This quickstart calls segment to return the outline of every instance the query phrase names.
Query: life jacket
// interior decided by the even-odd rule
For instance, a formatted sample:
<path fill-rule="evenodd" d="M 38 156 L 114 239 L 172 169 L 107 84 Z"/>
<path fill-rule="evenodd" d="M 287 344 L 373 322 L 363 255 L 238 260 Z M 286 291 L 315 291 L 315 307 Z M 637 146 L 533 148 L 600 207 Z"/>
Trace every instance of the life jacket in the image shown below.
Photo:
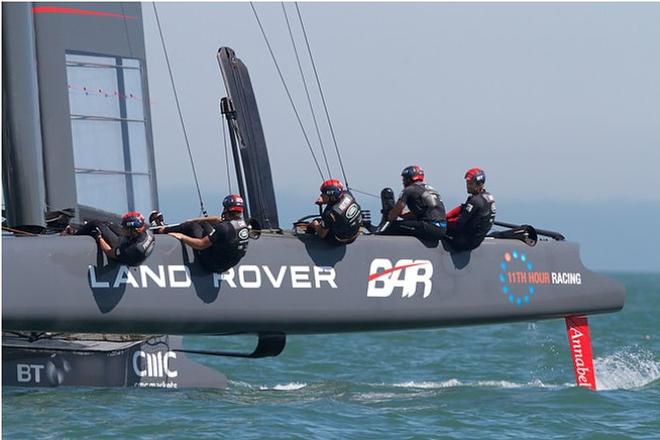
<path fill-rule="evenodd" d="M 212 239 L 213 247 L 217 249 L 217 253 L 222 254 L 230 253 L 242 256 L 244 256 L 247 250 L 249 239 L 249 231 L 247 223 L 243 219 L 239 220 L 225 220 L 213 224 L 213 226 L 216 231 L 222 231 L 220 239 L 216 240 Z"/>
<path fill-rule="evenodd" d="M 330 228 L 330 232 L 338 241 L 348 241 L 356 237 L 362 222 L 362 213 L 360 205 L 356 201 L 350 192 L 344 191 L 340 196 L 337 202 L 327 207 L 324 213 L 323 218 L 326 227 Z"/>
<path fill-rule="evenodd" d="M 125 239 L 115 250 L 115 255 L 118 261 L 130 265 L 138 265 L 148 257 L 152 252 L 155 246 L 155 241 L 153 235 L 148 231 L 140 233 L 135 239 Z"/>
<path fill-rule="evenodd" d="M 199 252 L 201 262 L 208 270 L 216 272 L 223 272 L 236 265 L 242 258 L 246 254 L 249 240 L 249 231 L 247 223 L 242 220 L 225 220 L 212 224 L 214 230 L 209 236 L 212 242 L 212 246 Z"/>
<path fill-rule="evenodd" d="M 463 234 L 469 234 L 471 244 L 477 246 L 481 243 L 492 227 L 495 219 L 496 214 L 495 199 L 490 193 L 484 191 L 478 194 L 472 195 L 467 199 L 464 209 L 475 209 L 476 211 L 466 225 Z"/>
<path fill-rule="evenodd" d="M 235 248 L 237 252 L 241 254 L 241 257 L 246 254 L 249 241 L 249 231 L 247 223 L 242 219 L 240 220 L 233 220 L 229 221 L 234 230 L 234 236 L 230 242 L 230 246 Z"/>
<path fill-rule="evenodd" d="M 441 222 L 445 220 L 445 207 L 438 192 L 431 186 L 423 182 L 415 182 L 404 189 L 404 192 L 408 192 L 406 203 L 409 210 L 414 213 L 417 220 L 421 220 L 435 222 Z"/>

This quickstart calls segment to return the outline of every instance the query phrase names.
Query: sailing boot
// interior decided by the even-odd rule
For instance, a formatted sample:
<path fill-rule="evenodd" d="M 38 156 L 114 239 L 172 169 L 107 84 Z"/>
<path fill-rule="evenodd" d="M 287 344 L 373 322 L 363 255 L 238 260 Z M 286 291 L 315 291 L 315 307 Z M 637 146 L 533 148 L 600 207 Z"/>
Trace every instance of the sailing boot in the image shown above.
<path fill-rule="evenodd" d="M 163 214 L 160 212 L 155 210 L 151 212 L 149 216 L 149 220 L 151 227 L 161 227 L 165 225 L 164 218 Z"/>
<path fill-rule="evenodd" d="M 388 220 L 387 219 L 390 210 L 394 208 L 395 204 L 395 198 L 394 193 L 392 189 L 388 187 L 382 189 L 380 194 L 381 198 L 381 205 L 382 207 L 381 212 L 382 216 L 380 224 L 377 226 L 379 231 Z"/>

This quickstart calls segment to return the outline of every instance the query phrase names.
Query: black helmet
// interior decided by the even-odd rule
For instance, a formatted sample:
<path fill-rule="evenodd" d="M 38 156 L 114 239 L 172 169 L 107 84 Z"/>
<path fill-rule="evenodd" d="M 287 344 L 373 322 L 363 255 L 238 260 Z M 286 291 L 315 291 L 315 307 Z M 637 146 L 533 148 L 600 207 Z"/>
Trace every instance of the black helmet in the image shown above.
<path fill-rule="evenodd" d="M 240 195 L 234 194 L 230 194 L 224 198 L 222 203 L 223 205 L 224 211 L 233 212 L 237 212 L 242 213 L 245 208 L 245 204 L 243 199 Z"/>
<path fill-rule="evenodd" d="M 412 182 L 419 181 L 424 181 L 424 170 L 419 166 L 415 165 L 411 165 L 403 169 L 400 175 L 405 179 Z"/>

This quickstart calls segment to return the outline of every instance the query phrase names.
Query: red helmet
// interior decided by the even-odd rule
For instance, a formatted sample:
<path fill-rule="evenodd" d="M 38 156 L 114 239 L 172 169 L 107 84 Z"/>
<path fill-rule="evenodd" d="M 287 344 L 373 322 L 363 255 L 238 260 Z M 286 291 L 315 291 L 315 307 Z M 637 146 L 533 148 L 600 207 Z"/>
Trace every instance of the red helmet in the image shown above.
<path fill-rule="evenodd" d="M 321 194 L 328 196 L 330 200 L 334 200 L 338 199 L 341 194 L 344 190 L 344 185 L 340 180 L 336 179 L 330 179 L 323 182 L 320 188 Z"/>
<path fill-rule="evenodd" d="M 245 204 L 243 199 L 240 195 L 234 194 L 230 194 L 224 198 L 222 203 L 225 211 L 234 212 L 238 212 L 242 213 L 245 208 Z"/>
<path fill-rule="evenodd" d="M 486 179 L 485 173 L 482 169 L 478 168 L 471 168 L 471 169 L 467 171 L 464 178 L 469 181 L 471 181 L 477 184 L 484 184 Z"/>
<path fill-rule="evenodd" d="M 144 218 L 141 213 L 136 211 L 132 211 L 127 213 L 123 215 L 121 223 L 123 227 L 131 229 L 138 230 L 144 226 L 145 222 Z"/>
<path fill-rule="evenodd" d="M 424 181 L 424 170 L 419 166 L 415 165 L 411 165 L 403 169 L 400 175 L 405 179 L 413 182 L 418 181 Z"/>

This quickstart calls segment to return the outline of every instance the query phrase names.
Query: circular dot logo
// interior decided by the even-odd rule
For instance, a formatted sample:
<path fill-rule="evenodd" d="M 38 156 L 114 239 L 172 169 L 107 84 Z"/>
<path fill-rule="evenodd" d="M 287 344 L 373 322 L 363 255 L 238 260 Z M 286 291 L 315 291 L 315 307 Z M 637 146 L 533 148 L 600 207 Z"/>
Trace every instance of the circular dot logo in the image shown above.
<path fill-rule="evenodd" d="M 503 258 L 500 264 L 500 270 L 499 278 L 501 285 L 501 291 L 505 296 L 509 303 L 519 306 L 529 304 L 535 293 L 535 287 L 531 284 L 521 281 L 526 280 L 526 277 L 521 277 L 521 273 L 527 272 L 531 272 L 534 266 L 525 253 L 514 251 L 504 253 Z"/>

